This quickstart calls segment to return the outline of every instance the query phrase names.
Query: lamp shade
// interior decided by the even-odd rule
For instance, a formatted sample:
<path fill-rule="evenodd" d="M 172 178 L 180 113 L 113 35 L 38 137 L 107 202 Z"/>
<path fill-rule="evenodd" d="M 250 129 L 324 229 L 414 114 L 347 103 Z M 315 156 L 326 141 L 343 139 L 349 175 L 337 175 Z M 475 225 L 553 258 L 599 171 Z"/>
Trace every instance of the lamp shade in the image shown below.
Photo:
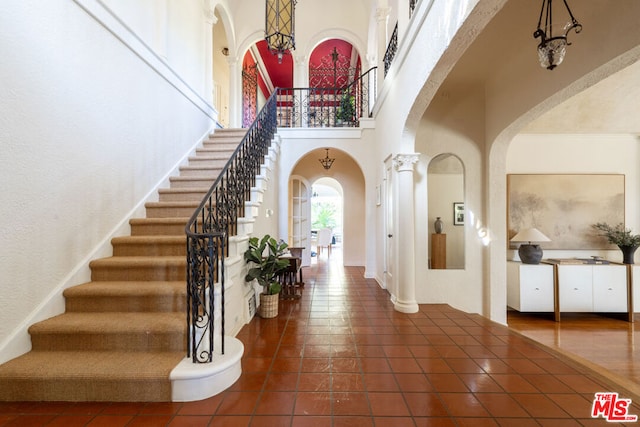
<path fill-rule="evenodd" d="M 515 235 L 511 240 L 513 242 L 547 242 L 551 241 L 550 239 L 536 228 L 528 228 L 522 230 Z"/>

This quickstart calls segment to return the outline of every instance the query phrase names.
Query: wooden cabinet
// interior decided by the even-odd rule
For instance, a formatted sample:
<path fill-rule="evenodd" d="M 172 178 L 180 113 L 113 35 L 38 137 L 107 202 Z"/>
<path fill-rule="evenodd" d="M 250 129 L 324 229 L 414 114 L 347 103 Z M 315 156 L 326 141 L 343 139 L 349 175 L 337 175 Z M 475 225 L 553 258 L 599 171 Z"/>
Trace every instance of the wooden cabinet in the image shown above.
<path fill-rule="evenodd" d="M 510 261 L 507 266 L 507 281 L 508 285 L 507 294 L 507 300 L 508 306 L 516 310 L 524 312 L 554 312 L 554 299 L 553 266 L 548 264 L 541 264 L 533 265 Z"/>
<path fill-rule="evenodd" d="M 446 234 L 442 233 L 440 234 L 434 232 L 431 236 L 431 269 L 446 269 Z"/>

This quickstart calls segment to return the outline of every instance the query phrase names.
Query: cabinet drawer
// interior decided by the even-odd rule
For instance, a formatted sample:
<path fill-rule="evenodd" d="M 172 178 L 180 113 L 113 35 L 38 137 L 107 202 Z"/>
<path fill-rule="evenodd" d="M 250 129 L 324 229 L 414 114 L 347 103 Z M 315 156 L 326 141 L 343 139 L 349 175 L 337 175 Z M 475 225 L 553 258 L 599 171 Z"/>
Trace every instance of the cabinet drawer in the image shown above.
<path fill-rule="evenodd" d="M 617 266 L 599 267 L 593 267 L 593 308 L 595 312 L 627 312 L 627 289 L 626 266 Z"/>
<path fill-rule="evenodd" d="M 559 266 L 558 271 L 559 296 L 560 310 L 564 312 L 593 312 L 592 270 L 591 266 L 580 266 Z"/>
<path fill-rule="evenodd" d="M 537 281 L 529 280 L 523 280 L 521 283 L 520 295 L 521 311 L 538 312 L 550 312 L 554 311 L 553 280 L 541 280 Z"/>

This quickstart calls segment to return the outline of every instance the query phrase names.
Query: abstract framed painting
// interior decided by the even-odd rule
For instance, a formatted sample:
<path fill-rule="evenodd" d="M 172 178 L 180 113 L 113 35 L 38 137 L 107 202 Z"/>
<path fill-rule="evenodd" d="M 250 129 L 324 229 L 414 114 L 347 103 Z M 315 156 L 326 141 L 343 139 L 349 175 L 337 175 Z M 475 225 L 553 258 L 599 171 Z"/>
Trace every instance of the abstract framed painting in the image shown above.
<path fill-rule="evenodd" d="M 612 247 L 590 225 L 599 222 L 605 222 L 614 225 L 625 222 L 625 176 L 621 174 L 508 174 L 507 179 L 507 213 L 508 241 L 522 229 L 536 227 L 552 241 L 544 243 L 544 249 L 574 250 L 587 249 L 608 249 Z"/>

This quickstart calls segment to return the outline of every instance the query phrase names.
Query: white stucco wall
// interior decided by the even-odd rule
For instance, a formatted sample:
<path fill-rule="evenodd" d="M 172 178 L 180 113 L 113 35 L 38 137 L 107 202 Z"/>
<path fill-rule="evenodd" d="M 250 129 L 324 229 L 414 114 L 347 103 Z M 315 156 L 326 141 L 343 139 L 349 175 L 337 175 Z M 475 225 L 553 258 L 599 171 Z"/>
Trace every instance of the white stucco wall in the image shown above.
<path fill-rule="evenodd" d="M 128 219 L 131 215 L 142 216 L 144 200 L 156 198 L 156 190 L 210 129 L 215 113 L 193 89 L 95 1 L 76 2 L 64 0 L 46 1 L 26 0 L 4 4 L 0 19 L 0 50 L 3 64 L 0 70 L 0 142 L 3 168 L 0 172 L 4 190 L 0 213 L 3 223 L 0 232 L 0 362 L 28 350 L 30 342 L 25 328 L 34 321 L 59 313 L 63 308 L 62 289 L 89 280 L 88 261 L 96 257 L 110 255 L 110 237 L 128 232 Z M 188 69 L 187 60 L 183 57 L 182 69 Z"/>

